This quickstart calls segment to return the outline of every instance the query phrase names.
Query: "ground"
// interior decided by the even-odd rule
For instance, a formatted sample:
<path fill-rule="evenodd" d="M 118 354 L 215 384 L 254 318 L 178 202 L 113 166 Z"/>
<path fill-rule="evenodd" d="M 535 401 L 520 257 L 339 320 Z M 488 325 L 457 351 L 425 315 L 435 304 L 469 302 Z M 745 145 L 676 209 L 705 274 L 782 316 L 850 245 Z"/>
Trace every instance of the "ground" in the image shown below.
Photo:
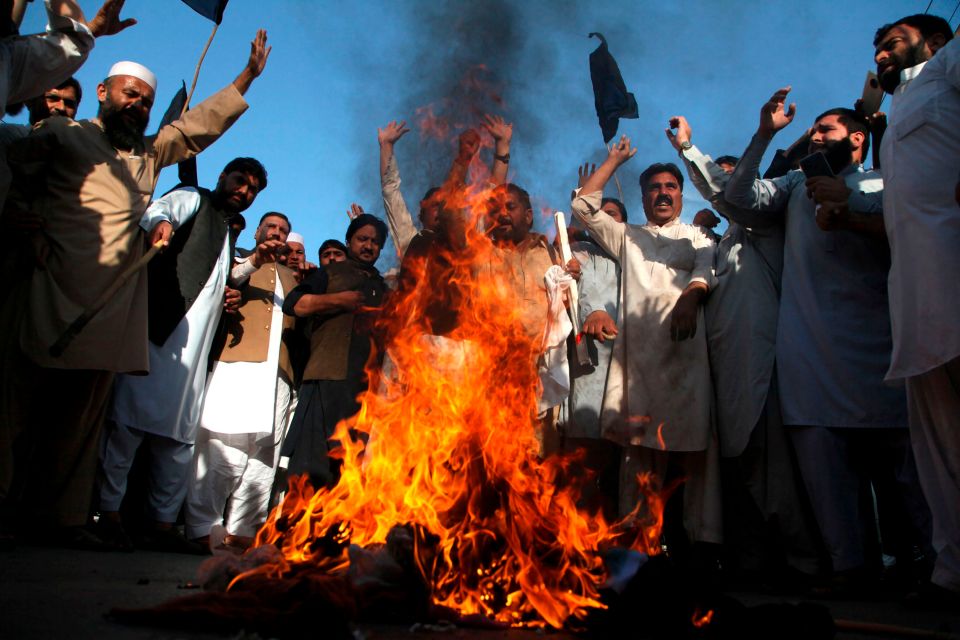
<path fill-rule="evenodd" d="M 22 546 L 14 551 L 0 554 L 0 637 L 11 639 L 48 639 L 52 638 L 142 640 L 199 639 L 231 637 L 252 640 L 255 636 L 220 635 L 125 626 L 106 619 L 105 614 L 113 607 L 145 607 L 196 592 L 185 588 L 194 578 L 196 570 L 203 559 L 193 556 L 138 551 L 132 554 L 87 552 Z M 917 629 L 954 633 L 960 639 L 960 611 L 948 613 L 920 613 L 906 609 L 897 602 L 828 602 L 833 617 L 912 627 Z M 369 640 L 388 640 L 392 638 L 480 638 L 486 640 L 519 640 L 543 636 L 532 632 L 480 631 L 469 629 L 450 631 L 422 631 L 412 635 L 406 627 L 361 626 L 359 637 Z M 774 597 L 741 592 L 735 595 L 748 604 L 779 601 Z M 898 638 L 904 635 L 875 636 L 840 632 L 837 640 L 855 640 L 881 637 Z M 568 637 L 563 634 L 547 634 L 558 640 Z"/>

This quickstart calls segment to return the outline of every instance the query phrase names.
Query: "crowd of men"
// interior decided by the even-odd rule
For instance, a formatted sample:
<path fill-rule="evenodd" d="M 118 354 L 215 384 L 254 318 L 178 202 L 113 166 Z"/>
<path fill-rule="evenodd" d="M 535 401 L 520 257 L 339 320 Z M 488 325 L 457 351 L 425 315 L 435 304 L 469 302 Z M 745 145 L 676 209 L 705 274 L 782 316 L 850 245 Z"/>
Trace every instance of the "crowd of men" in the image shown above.
<path fill-rule="evenodd" d="M 796 114 L 785 86 L 762 105 L 757 129 L 740 156 L 703 154 L 692 142 L 693 127 L 681 114 L 670 119 L 666 135 L 680 162 L 654 163 L 640 174 L 643 220 L 630 220 L 623 201 L 605 196 L 606 185 L 637 150 L 622 136 L 599 167 L 583 166 L 573 201 L 572 261 L 534 229 L 530 195 L 508 179 L 512 125 L 493 115 L 481 124 L 494 143 L 485 231 L 494 246 L 489 269 L 517 306 L 515 317 L 534 346 L 530 365 L 549 370 L 558 363 L 551 292 L 562 281 L 577 280 L 580 299 L 568 302 L 576 325 L 559 362 L 570 375 L 560 397 L 545 385 L 537 427 L 543 456 L 575 451 L 590 473 L 582 504 L 612 520 L 636 513 L 644 498 L 636 479 L 642 473 L 660 490 L 684 480 L 668 510 L 664 537 L 671 551 L 695 564 L 720 563 L 739 577 L 832 595 L 857 594 L 890 583 L 911 591 L 919 603 L 960 604 L 960 298 L 956 273 L 960 235 L 960 46 L 943 18 L 917 14 L 880 27 L 873 43 L 880 85 L 893 97 L 889 116 L 841 106 L 821 113 L 760 177 L 763 154 Z M 236 246 L 248 210 L 268 184 L 266 168 L 250 156 L 230 160 L 211 189 L 186 184 L 154 199 L 158 171 L 203 152 L 248 108 L 243 95 L 265 68 L 271 48 L 259 30 L 237 79 L 151 136 L 143 136 L 158 84 L 153 72 L 132 61 L 117 62 L 97 87 L 98 117 L 75 122 L 82 87 L 71 77 L 99 37 L 119 32 L 135 21 L 119 19 L 123 0 L 108 0 L 89 22 L 73 0 L 46 0 L 47 33 L 17 38 L 18 1 L 0 48 L 0 93 L 8 111 L 25 102 L 31 126 L 1 126 L 0 197 L 5 227 L 24 239 L 2 258 L 8 282 L 0 312 L 3 387 L 0 401 L 0 541 L 6 549 L 25 539 L 98 550 L 160 549 L 201 553 L 215 547 L 244 550 L 292 475 L 306 473 L 317 487 L 338 479 L 334 426 L 357 412 L 375 347 L 374 320 L 385 300 L 420 276 L 435 284 L 424 307 L 426 332 L 440 349 L 457 324 L 456 292 L 444 285 L 445 253 L 460 239 L 451 194 L 462 188 L 481 145 L 478 131 L 464 131 L 448 177 L 419 201 L 419 230 L 403 198 L 395 147 L 408 130 L 399 121 L 378 130 L 385 222 L 353 205 L 345 243 L 332 238 L 319 245 L 317 265 L 284 213 L 267 211 L 258 220 L 251 251 Z M 687 224 L 680 221 L 685 177 L 713 205 Z M 386 280 L 375 265 L 389 237 L 402 259 L 398 278 Z M 140 491 L 134 511 L 121 509 L 129 490 Z M 132 469 L 145 472 L 136 488 Z"/>

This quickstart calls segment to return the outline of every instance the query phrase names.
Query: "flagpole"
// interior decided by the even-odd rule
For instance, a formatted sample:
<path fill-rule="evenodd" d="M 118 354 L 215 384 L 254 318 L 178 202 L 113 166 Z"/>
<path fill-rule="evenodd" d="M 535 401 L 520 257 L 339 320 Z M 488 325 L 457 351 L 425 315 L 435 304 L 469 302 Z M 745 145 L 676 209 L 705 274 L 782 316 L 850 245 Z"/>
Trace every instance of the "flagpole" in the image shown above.
<path fill-rule="evenodd" d="M 619 197 L 619 201 L 622 203 L 625 203 L 622 190 L 620 182 L 616 172 L 614 172 L 613 175 L 617 189 Z M 609 154 L 611 148 L 610 145 L 604 145 Z"/>
<path fill-rule="evenodd" d="M 191 87 L 184 104 L 181 116 L 187 111 L 197 84 L 201 67 L 209 48 L 218 30 L 219 24 L 215 23 L 212 31 L 208 39 L 197 64 Z"/>

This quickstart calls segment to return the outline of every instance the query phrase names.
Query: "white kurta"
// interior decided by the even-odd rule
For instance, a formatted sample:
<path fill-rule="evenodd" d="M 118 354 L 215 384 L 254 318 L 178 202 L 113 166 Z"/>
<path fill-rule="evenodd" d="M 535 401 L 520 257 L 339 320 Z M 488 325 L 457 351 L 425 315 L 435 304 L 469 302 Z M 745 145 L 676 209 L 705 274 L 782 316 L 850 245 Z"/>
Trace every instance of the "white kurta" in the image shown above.
<path fill-rule="evenodd" d="M 702 309 L 698 310 L 698 331 L 692 339 L 672 343 L 670 336 L 671 313 L 679 296 L 691 282 L 701 282 L 712 288 L 715 282 L 713 270 L 715 244 L 700 228 L 674 220 L 662 227 L 648 223 L 641 226 L 619 223 L 600 209 L 602 192 L 576 196 L 571 206 L 602 248 L 620 264 L 622 270 L 620 316 L 617 323 L 621 330 L 615 342 L 601 418 L 603 436 L 625 445 L 636 445 L 673 451 L 701 451 L 706 449 L 711 436 L 711 410 L 712 394 Z"/>
<path fill-rule="evenodd" d="M 888 281 L 893 340 L 893 351 L 887 377 L 891 379 L 917 376 L 960 356 L 960 250 L 960 207 L 955 198 L 954 189 L 960 179 L 960 38 L 954 38 L 927 63 L 905 70 L 892 100 L 889 124 L 881 145 L 882 172 L 885 185 L 883 212 L 892 261 Z"/>
<path fill-rule="evenodd" d="M 279 276 L 275 280 L 275 286 L 266 361 L 260 362 L 216 362 L 210 375 L 199 426 L 205 429 L 222 434 L 255 434 L 258 440 L 273 435 L 281 436 L 276 431 L 275 419 L 277 398 L 276 383 L 283 325 L 283 289 Z"/>
<path fill-rule="evenodd" d="M 198 297 L 162 347 L 149 342 L 150 374 L 145 376 L 119 375 L 116 380 L 114 399 L 109 418 L 120 424 L 188 444 L 195 441 L 203 401 L 207 370 L 207 360 L 222 310 L 224 291 L 232 262 L 228 234 L 217 262 Z M 175 230 L 196 213 L 200 205 L 200 194 L 188 188 L 174 191 L 154 202 L 145 212 L 141 226 L 148 231 L 160 220 L 170 221 Z"/>

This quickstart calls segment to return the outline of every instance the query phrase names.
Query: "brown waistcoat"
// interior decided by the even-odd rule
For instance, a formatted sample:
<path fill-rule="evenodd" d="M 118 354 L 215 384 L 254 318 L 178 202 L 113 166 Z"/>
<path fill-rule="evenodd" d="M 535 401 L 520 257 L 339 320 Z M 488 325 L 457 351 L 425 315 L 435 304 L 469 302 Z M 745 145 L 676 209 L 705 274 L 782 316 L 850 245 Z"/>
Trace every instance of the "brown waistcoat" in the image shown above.
<path fill-rule="evenodd" d="M 268 358 L 269 337 L 272 320 L 275 278 L 279 275 L 284 297 L 297 285 L 292 269 L 274 263 L 266 263 L 252 274 L 241 295 L 241 303 L 237 315 L 227 320 L 227 339 L 216 359 L 222 362 L 265 362 Z M 284 314 L 279 359 L 279 367 L 291 382 L 295 380 L 290 354 L 291 343 L 294 338 L 295 318 Z"/>
<path fill-rule="evenodd" d="M 358 349 L 362 353 L 368 353 L 367 345 L 352 342 L 370 340 L 369 330 L 376 314 L 369 309 L 382 306 L 386 287 L 383 278 L 376 268 L 363 266 L 350 258 L 346 261 L 332 264 L 325 268 L 329 277 L 326 294 L 354 290 L 360 291 L 364 294 L 366 310 L 362 309 L 355 312 L 339 312 L 323 317 L 314 317 L 314 327 L 310 340 L 310 354 L 303 376 L 303 381 L 318 380 L 346 380 L 351 373 L 348 369 L 351 349 Z"/>

